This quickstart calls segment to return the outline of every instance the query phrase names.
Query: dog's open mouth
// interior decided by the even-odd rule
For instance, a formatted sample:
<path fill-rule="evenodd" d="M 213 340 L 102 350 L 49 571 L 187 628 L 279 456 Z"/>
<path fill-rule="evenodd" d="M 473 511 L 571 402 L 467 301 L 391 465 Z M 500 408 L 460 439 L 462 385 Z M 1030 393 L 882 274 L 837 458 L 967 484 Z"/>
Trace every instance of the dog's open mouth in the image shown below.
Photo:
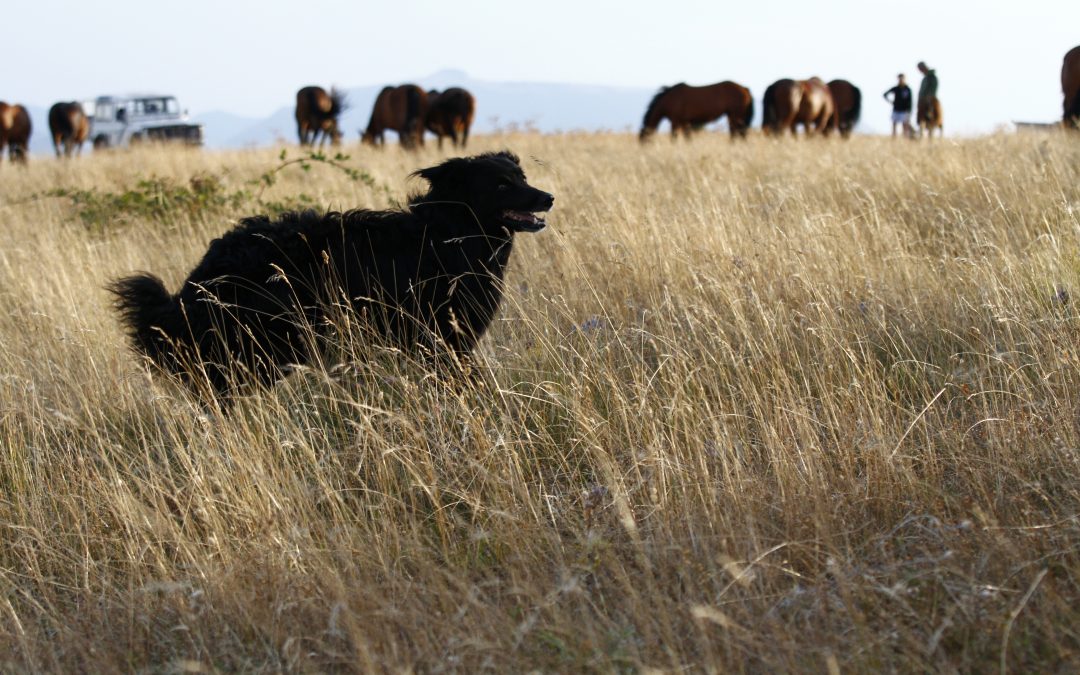
<path fill-rule="evenodd" d="M 511 222 L 519 229 L 526 231 L 538 231 L 544 228 L 546 225 L 544 218 L 527 211 L 505 210 L 501 213 L 504 219 Z"/>

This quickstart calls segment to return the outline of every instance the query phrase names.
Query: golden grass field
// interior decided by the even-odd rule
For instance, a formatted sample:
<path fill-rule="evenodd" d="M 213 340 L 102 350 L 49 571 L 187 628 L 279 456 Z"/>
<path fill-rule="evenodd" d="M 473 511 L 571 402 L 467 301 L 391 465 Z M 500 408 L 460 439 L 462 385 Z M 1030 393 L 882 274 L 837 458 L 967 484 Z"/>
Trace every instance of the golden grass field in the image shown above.
<path fill-rule="evenodd" d="M 1080 141 L 1065 134 L 990 137 L 922 144 L 878 138 L 731 142 L 714 133 L 674 146 L 665 136 L 643 149 L 631 135 L 478 136 L 469 151 L 509 148 L 521 154 L 530 183 L 557 195 L 547 231 L 517 237 L 503 308 L 478 350 L 483 375 L 472 388 L 449 387 L 400 355 L 369 354 L 342 338 L 326 361 L 216 416 L 148 367 L 128 348 L 103 287 L 114 277 L 145 268 L 176 288 L 211 241 L 244 215 L 301 202 L 321 208 L 387 208 L 421 186 L 406 173 L 441 159 L 434 147 L 415 155 L 348 147 L 346 165 L 368 172 L 362 182 L 323 162 L 283 167 L 262 193 L 253 183 L 282 163 L 277 150 L 218 153 L 150 148 L 64 162 L 35 157 L 27 169 L 0 168 L 0 670 L 69 672 L 358 671 L 662 671 L 666 672 L 1073 671 L 1080 665 Z M 184 200 L 207 183 L 223 198 Z"/>

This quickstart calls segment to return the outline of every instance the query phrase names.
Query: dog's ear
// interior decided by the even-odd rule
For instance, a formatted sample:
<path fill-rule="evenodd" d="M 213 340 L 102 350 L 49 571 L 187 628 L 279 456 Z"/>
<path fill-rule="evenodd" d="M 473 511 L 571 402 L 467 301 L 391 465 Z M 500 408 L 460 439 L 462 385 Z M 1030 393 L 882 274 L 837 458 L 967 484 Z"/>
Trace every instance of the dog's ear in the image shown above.
<path fill-rule="evenodd" d="M 427 180 L 430 186 L 428 194 L 444 194 L 458 191 L 465 175 L 465 169 L 470 160 L 463 158 L 453 158 L 434 166 L 415 171 L 412 175 Z"/>
<path fill-rule="evenodd" d="M 446 168 L 445 164 L 438 165 L 414 171 L 410 176 L 422 178 L 427 181 L 433 187 L 440 182 L 440 177 L 445 176 L 446 172 Z"/>
<path fill-rule="evenodd" d="M 512 162 L 516 165 L 520 167 L 520 161 L 517 155 L 512 152 L 508 150 L 504 150 L 493 154 L 497 157 L 503 158 Z"/>

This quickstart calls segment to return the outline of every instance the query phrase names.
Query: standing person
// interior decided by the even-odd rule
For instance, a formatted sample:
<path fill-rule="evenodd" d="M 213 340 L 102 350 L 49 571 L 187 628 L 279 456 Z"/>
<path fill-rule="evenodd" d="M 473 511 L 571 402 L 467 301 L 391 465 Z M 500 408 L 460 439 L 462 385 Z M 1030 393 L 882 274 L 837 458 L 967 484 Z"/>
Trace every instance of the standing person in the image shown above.
<path fill-rule="evenodd" d="M 919 91 L 917 103 L 917 121 L 919 125 L 919 132 L 920 138 L 924 130 L 928 132 L 928 136 L 932 139 L 934 127 L 938 128 L 940 133 L 943 133 L 941 106 L 937 97 L 938 81 L 935 70 L 929 68 L 925 62 L 921 61 L 916 65 L 923 76 Z"/>
<path fill-rule="evenodd" d="M 885 99 L 893 104 L 892 121 L 892 136 L 896 138 L 898 125 L 902 125 L 904 136 L 909 137 L 913 135 L 913 129 L 910 122 L 912 106 L 912 91 L 906 84 L 905 75 L 901 72 L 898 76 L 898 84 L 883 94 Z"/>
<path fill-rule="evenodd" d="M 936 75 L 936 70 L 929 68 L 925 62 L 921 61 L 916 66 L 923 75 L 919 90 L 918 101 L 921 103 L 937 97 L 938 79 Z"/>

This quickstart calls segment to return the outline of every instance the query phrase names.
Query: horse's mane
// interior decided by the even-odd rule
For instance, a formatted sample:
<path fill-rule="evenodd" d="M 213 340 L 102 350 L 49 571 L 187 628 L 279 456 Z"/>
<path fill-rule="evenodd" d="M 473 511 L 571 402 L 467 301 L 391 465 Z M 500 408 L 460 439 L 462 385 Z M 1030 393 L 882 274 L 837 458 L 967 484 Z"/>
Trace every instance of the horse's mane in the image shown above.
<path fill-rule="evenodd" d="M 679 87 L 686 87 L 685 83 L 681 82 L 671 86 L 662 86 L 652 99 L 647 108 L 643 120 L 643 125 L 646 124 L 651 115 L 654 111 L 660 100 L 670 91 Z"/>

